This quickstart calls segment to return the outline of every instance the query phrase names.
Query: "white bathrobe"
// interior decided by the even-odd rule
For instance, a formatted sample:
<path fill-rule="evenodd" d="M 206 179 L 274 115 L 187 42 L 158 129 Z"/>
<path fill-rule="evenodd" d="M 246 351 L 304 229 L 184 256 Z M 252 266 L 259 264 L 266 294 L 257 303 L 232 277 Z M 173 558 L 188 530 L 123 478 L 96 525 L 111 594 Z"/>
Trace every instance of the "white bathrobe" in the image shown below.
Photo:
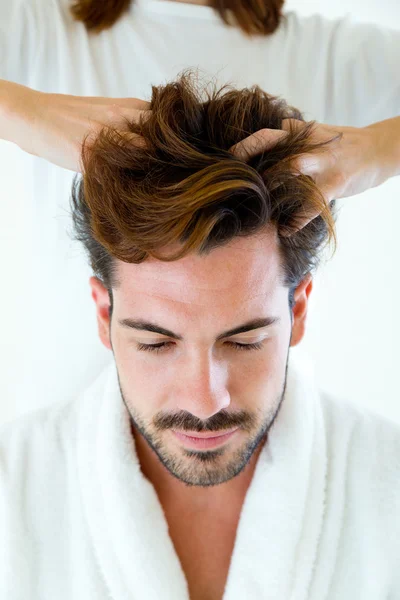
<path fill-rule="evenodd" d="M 189 600 L 187 583 L 168 531 L 168 525 L 153 485 L 142 475 L 131 434 L 128 414 L 120 396 L 115 365 L 111 364 L 82 396 L 70 402 L 35 411 L 1 427 L 0 444 L 0 599 L 10 600 Z M 311 367 L 292 352 L 289 359 L 288 380 L 283 404 L 260 456 L 242 510 L 223 600 L 398 600 L 400 596 L 400 425 L 318 391 Z"/>

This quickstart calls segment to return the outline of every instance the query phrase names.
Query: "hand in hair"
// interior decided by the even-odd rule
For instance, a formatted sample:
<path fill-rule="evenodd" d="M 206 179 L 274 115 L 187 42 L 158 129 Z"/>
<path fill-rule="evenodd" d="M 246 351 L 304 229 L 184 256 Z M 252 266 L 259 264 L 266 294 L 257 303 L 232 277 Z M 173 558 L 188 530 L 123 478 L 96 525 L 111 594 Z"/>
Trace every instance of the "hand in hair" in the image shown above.
<path fill-rule="evenodd" d="M 81 157 L 83 141 L 90 149 L 90 142 L 96 138 L 100 130 L 107 126 L 112 126 L 135 144 L 142 144 L 144 140 L 140 135 L 131 133 L 126 123 L 138 120 L 141 115 L 148 116 L 150 103 L 136 98 L 123 98 L 85 97 L 53 93 L 43 93 L 15 83 L 2 80 L 0 84 L 1 110 L 1 138 L 15 143 L 23 150 L 33 155 L 41 157 L 59 166 L 77 172 L 81 172 Z"/>
<path fill-rule="evenodd" d="M 333 126 L 315 122 L 310 138 L 310 142 L 322 142 L 337 137 L 327 145 L 310 153 L 304 154 L 292 160 L 290 164 L 295 175 L 303 174 L 310 176 L 318 186 L 328 204 L 333 200 L 356 195 L 370 188 L 378 186 L 390 177 L 400 174 L 400 116 L 365 127 Z M 283 130 L 261 129 L 230 148 L 231 153 L 246 161 L 250 158 L 273 147 L 281 139 L 287 136 L 291 126 L 295 131 L 304 128 L 307 123 L 296 119 L 284 119 L 282 122 Z M 321 213 L 306 215 L 297 228 L 301 229 Z"/>

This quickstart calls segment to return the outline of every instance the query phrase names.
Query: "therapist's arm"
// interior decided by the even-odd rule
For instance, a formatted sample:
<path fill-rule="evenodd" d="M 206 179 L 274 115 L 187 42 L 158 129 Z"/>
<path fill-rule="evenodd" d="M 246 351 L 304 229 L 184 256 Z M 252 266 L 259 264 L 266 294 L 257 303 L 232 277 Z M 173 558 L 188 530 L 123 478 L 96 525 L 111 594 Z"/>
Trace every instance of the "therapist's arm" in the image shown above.
<path fill-rule="evenodd" d="M 24 119 L 28 118 L 29 112 L 29 107 L 34 101 L 35 95 L 35 91 L 25 86 L 12 82 L 0 80 L 0 139 L 13 142 L 19 145 L 19 136 L 27 133 L 29 127 L 28 123 L 23 123 Z"/>
<path fill-rule="evenodd" d="M 400 117 L 394 117 L 363 127 L 333 126 L 315 122 L 310 137 L 310 142 L 317 144 L 331 141 L 322 149 L 316 149 L 292 160 L 291 165 L 295 174 L 309 175 L 317 185 L 327 203 L 335 199 L 350 197 L 377 186 L 393 176 L 400 175 Z M 230 148 L 231 152 L 240 158 L 246 160 L 273 147 L 280 140 L 287 136 L 291 129 L 298 130 L 304 128 L 308 123 L 295 119 L 283 119 L 281 130 L 271 129 L 261 129 Z M 319 214 L 307 214 L 299 224 L 299 230 L 315 218 Z"/>
<path fill-rule="evenodd" d="M 67 95 L 40 92 L 25 86 L 4 80 L 0 80 L 0 138 L 15 143 L 23 150 L 31 154 L 45 159 L 59 166 L 77 172 L 81 170 L 80 161 L 84 137 L 90 143 L 91 138 L 95 138 L 100 130 L 107 126 L 113 126 L 135 145 L 144 142 L 141 136 L 129 132 L 126 119 L 131 122 L 139 120 L 142 116 L 146 118 L 150 113 L 149 102 L 135 98 L 111 98 Z"/>
<path fill-rule="evenodd" d="M 26 151 L 68 169 L 80 171 L 80 159 L 83 139 L 90 133 L 94 135 L 107 124 L 117 126 L 123 131 L 126 126 L 125 118 L 132 121 L 143 115 L 150 116 L 149 102 L 134 98 L 117 99 L 98 97 L 87 97 L 42 93 L 18 84 L 0 80 L 0 137 L 15 143 Z M 309 141 L 317 143 L 336 138 L 325 148 L 329 151 L 317 151 L 302 155 L 293 161 L 293 167 L 302 173 L 312 177 L 327 201 L 358 194 L 365 190 L 379 185 L 389 178 L 400 174 L 400 117 L 396 117 L 363 127 L 344 127 L 315 123 Z M 292 128 L 305 127 L 305 122 L 294 119 L 285 119 L 282 123 L 282 130 L 263 129 L 247 137 L 229 150 L 243 160 L 272 146 Z M 134 134 L 130 134 L 133 143 L 141 143 L 144 139 Z M 303 226 L 318 215 L 307 215 L 308 220 Z"/>
<path fill-rule="evenodd" d="M 381 166 L 382 176 L 385 180 L 393 176 L 400 175 L 400 115 L 365 127 L 365 129 L 369 130 L 375 134 L 376 143 L 379 147 L 379 154 L 381 158 Z"/>

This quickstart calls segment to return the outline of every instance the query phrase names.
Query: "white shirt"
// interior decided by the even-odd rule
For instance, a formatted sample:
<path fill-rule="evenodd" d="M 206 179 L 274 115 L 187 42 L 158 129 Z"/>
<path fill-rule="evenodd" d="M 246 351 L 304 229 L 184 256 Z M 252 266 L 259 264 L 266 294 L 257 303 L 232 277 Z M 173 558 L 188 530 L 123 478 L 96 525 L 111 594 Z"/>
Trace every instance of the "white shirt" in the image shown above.
<path fill-rule="evenodd" d="M 400 31 L 354 22 L 349 16 L 333 21 L 318 15 L 302 18 L 291 12 L 287 12 L 279 28 L 273 35 L 248 38 L 237 28 L 228 27 L 211 7 L 164 0 L 135 0 L 125 15 L 110 29 L 98 35 L 88 33 L 82 23 L 76 23 L 69 12 L 70 0 L 0 0 L 0 78 L 15 81 L 45 92 L 151 99 L 151 86 L 173 80 L 186 67 L 200 67 L 205 80 L 215 77 L 220 84 L 228 82 L 240 88 L 257 84 L 270 93 L 280 95 L 303 112 L 305 118 L 334 124 L 361 126 L 400 114 L 400 80 L 398 62 L 400 54 Z M 2 325 L 1 374 L 1 394 L 10 406 L 10 416 L 57 401 L 69 398 L 84 388 L 112 357 L 98 338 L 95 311 L 88 280 L 92 274 L 80 244 L 72 241 L 68 234 L 72 230 L 69 201 L 73 173 L 27 154 L 10 144 L 2 143 L 0 192 L 2 207 L 7 206 L 8 219 L 3 223 L 0 242 L 3 279 L 7 293 L 2 295 L 2 314 L 7 316 Z"/>

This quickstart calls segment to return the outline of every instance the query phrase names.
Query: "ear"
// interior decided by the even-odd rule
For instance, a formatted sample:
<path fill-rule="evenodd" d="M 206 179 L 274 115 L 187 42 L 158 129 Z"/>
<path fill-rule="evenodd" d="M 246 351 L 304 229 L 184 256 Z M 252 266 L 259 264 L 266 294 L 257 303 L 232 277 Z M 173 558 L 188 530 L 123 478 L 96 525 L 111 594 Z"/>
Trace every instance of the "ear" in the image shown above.
<path fill-rule="evenodd" d="M 92 291 L 92 297 L 96 305 L 98 329 L 99 336 L 101 341 L 107 349 L 112 349 L 110 338 L 110 317 L 109 315 L 110 303 L 108 291 L 97 277 L 91 277 L 89 281 Z"/>
<path fill-rule="evenodd" d="M 300 343 L 304 336 L 309 296 L 312 290 L 313 284 L 312 275 L 308 274 L 297 287 L 294 293 L 294 305 L 292 309 L 293 313 L 292 335 L 290 343 L 290 346 L 295 346 Z"/>

